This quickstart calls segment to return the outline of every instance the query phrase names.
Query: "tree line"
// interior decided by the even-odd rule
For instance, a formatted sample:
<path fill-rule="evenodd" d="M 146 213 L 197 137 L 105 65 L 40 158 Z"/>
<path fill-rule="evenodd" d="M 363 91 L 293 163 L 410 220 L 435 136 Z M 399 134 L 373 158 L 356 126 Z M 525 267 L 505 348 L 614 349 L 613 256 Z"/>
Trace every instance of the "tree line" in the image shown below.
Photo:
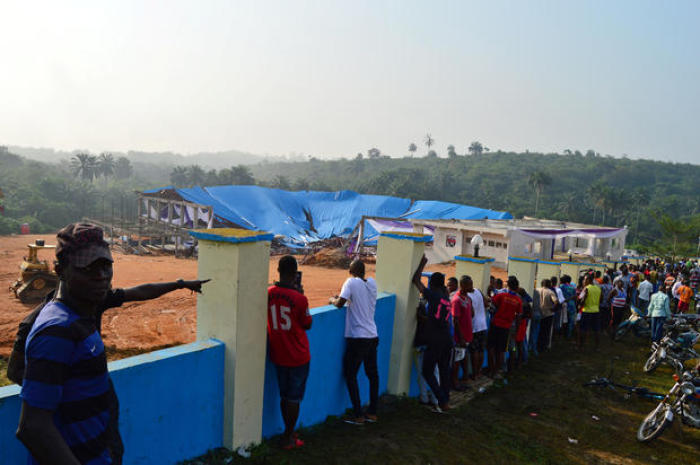
<path fill-rule="evenodd" d="M 0 202 L 6 212 L 0 218 L 0 234 L 17 232 L 19 222 L 30 222 L 34 231 L 53 230 L 82 216 L 135 215 L 135 191 L 171 184 L 178 187 L 225 185 L 257 185 L 292 190 L 334 191 L 347 189 L 362 193 L 397 196 L 417 200 L 441 200 L 509 212 L 517 218 L 527 216 L 629 228 L 628 243 L 641 248 L 657 247 L 695 253 L 700 232 L 700 166 L 604 156 L 594 151 L 565 150 L 562 154 L 524 153 L 493 151 L 480 142 L 474 140 L 461 155 L 450 144 L 444 157 L 434 153 L 435 138 L 426 133 L 424 157 L 414 156 L 418 146 L 412 142 L 405 158 L 390 158 L 375 147 L 352 157 L 328 160 L 311 157 L 308 161 L 265 162 L 247 166 L 239 165 L 217 170 L 206 169 L 198 165 L 178 166 L 141 163 L 134 167 L 124 156 L 116 159 L 109 154 L 77 153 L 67 163 L 51 164 L 31 161 L 0 149 L 0 187 L 6 196 Z"/>

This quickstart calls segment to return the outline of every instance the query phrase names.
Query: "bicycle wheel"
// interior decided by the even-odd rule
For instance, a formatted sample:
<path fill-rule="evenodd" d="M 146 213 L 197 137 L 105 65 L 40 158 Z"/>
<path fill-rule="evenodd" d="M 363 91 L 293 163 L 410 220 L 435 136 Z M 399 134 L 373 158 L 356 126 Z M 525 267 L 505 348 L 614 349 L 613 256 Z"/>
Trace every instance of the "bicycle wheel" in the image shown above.
<path fill-rule="evenodd" d="M 654 371 L 658 367 L 662 361 L 658 349 L 651 354 L 645 363 L 643 369 L 644 373 L 650 373 Z"/>
<path fill-rule="evenodd" d="M 671 406 L 661 401 L 656 408 L 651 412 L 647 416 L 641 423 L 637 433 L 637 440 L 641 442 L 649 442 L 661 435 L 668 425 L 670 425 L 673 419 L 673 415 L 671 411 Z"/>

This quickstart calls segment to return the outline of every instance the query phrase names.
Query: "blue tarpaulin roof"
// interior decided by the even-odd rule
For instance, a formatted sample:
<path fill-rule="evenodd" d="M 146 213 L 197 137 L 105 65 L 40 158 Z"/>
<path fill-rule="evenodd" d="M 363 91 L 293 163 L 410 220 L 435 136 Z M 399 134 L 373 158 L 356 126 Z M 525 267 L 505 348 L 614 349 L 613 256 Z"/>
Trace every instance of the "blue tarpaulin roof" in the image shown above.
<path fill-rule="evenodd" d="M 213 207 L 215 217 L 249 229 L 270 231 L 276 235 L 284 236 L 292 243 L 303 244 L 337 236 L 348 236 L 363 216 L 417 219 L 512 219 L 510 213 L 439 201 L 419 201 L 413 202 L 409 199 L 388 196 L 360 194 L 349 190 L 333 192 L 302 191 L 294 192 L 256 186 L 230 186 L 196 187 L 180 189 L 169 186 L 143 192 L 147 194 L 154 194 L 166 190 L 173 190 L 183 199 L 190 202 Z M 367 235 L 377 232 L 367 231 Z"/>

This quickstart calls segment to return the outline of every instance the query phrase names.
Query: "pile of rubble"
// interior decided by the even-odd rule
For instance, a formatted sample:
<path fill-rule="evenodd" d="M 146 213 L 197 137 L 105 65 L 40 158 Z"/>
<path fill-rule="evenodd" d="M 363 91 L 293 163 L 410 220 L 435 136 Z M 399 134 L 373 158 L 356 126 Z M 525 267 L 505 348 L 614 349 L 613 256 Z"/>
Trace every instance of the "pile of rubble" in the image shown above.
<path fill-rule="evenodd" d="M 352 257 L 347 255 L 345 250 L 341 248 L 325 247 L 311 254 L 307 255 L 301 260 L 301 264 L 319 266 L 329 268 L 336 268 L 347 269 L 352 260 Z"/>

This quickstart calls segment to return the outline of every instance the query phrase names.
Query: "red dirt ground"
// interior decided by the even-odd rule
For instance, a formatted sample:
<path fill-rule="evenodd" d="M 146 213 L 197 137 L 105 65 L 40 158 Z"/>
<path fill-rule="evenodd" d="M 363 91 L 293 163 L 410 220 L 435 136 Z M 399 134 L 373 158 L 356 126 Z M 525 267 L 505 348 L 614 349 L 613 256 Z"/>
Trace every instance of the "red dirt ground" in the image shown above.
<path fill-rule="evenodd" d="M 108 310 L 103 318 L 103 337 L 106 345 L 114 346 L 121 351 L 134 350 L 142 351 L 168 345 L 194 341 L 196 336 L 196 297 L 186 290 L 178 290 L 151 301 L 128 303 L 121 308 Z M 47 244 L 55 244 L 55 235 L 29 235 L 25 236 L 0 236 L 0 356 L 8 356 L 20 321 L 31 311 L 34 306 L 20 303 L 9 290 L 9 286 L 17 279 L 21 261 L 26 252 L 26 245 L 37 239 L 44 239 Z M 113 287 L 129 287 L 145 283 L 197 278 L 197 261 L 187 259 L 177 259 L 171 256 L 140 256 L 115 253 Z M 302 265 L 304 289 L 311 306 L 315 307 L 327 304 L 329 297 L 338 293 L 342 284 L 348 273 L 344 270 Z M 439 271 L 454 275 L 454 265 L 434 265 L 427 268 L 432 271 Z M 270 257 L 270 281 L 275 279 L 278 257 Z M 374 276 L 375 264 L 367 264 L 367 275 Z M 505 272 L 495 269 L 493 274 L 499 277 L 505 276 Z M 47 250 L 43 258 L 52 258 Z"/>

